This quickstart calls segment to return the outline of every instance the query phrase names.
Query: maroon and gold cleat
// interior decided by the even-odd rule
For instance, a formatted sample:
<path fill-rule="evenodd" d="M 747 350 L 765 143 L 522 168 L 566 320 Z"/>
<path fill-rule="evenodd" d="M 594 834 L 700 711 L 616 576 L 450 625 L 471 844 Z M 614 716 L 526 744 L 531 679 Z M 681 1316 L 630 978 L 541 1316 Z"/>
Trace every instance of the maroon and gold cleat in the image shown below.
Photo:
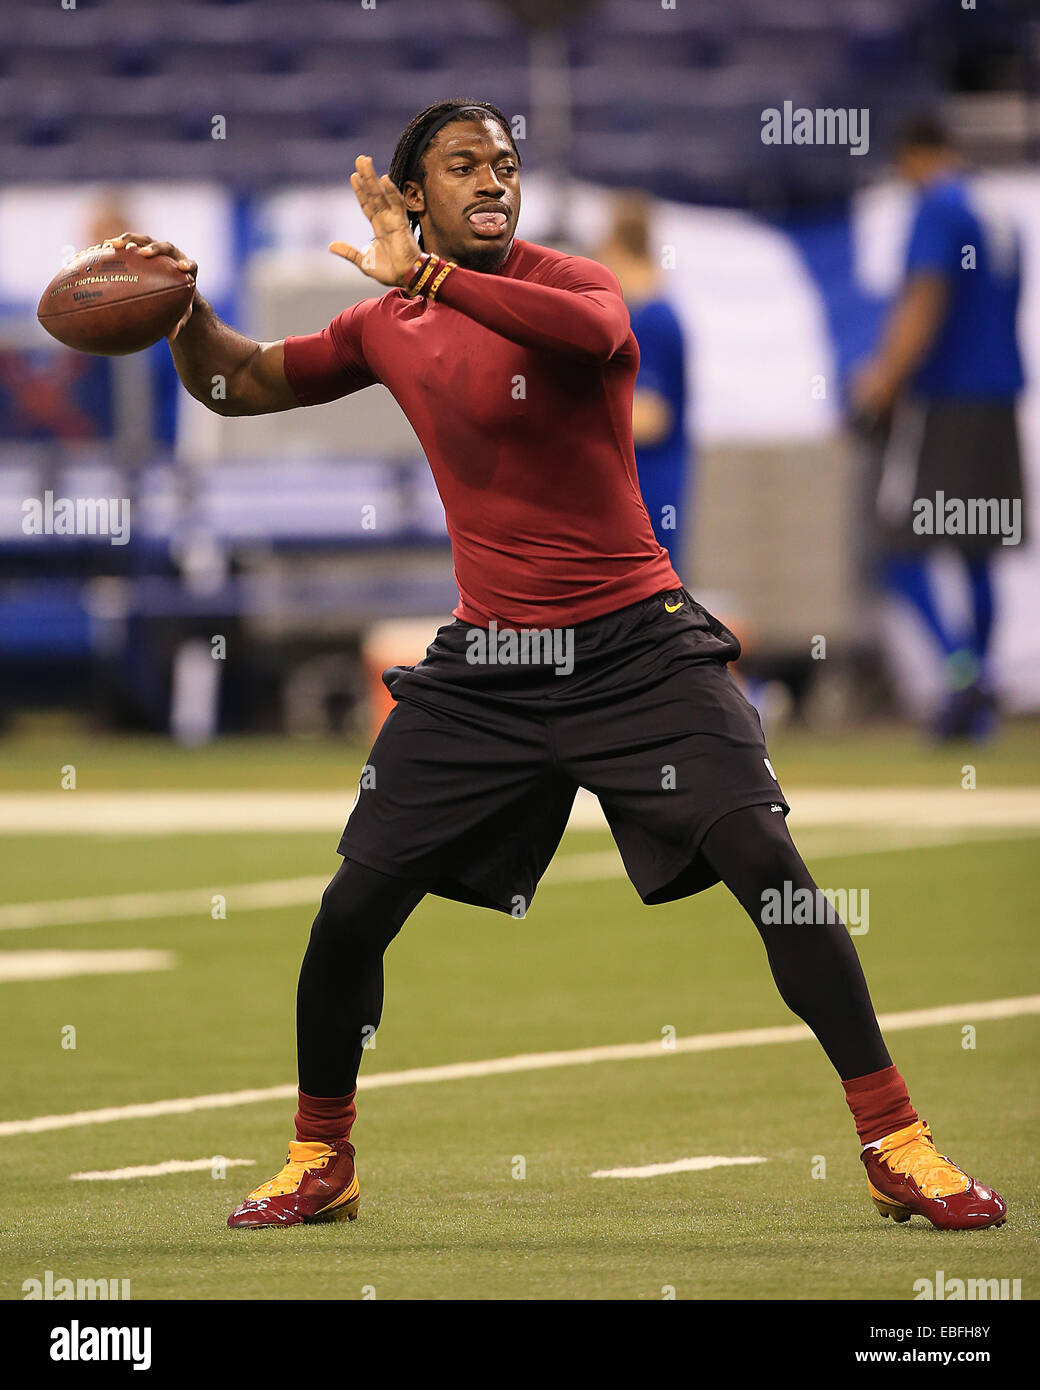
<path fill-rule="evenodd" d="M 232 1228 L 252 1228 L 357 1219 L 359 1204 L 359 1187 L 354 1164 L 355 1149 L 346 1139 L 330 1145 L 320 1142 L 291 1142 L 285 1165 L 277 1175 L 250 1193 L 245 1201 L 237 1207 L 228 1219 L 227 1225 Z"/>
<path fill-rule="evenodd" d="M 881 1215 L 902 1224 L 915 1214 L 924 1215 L 937 1229 L 964 1230 L 1001 1226 L 1006 1220 L 1007 1207 L 1004 1199 L 956 1166 L 950 1159 L 936 1151 L 928 1125 L 920 1120 L 865 1148 L 861 1154 L 872 1198 Z"/>

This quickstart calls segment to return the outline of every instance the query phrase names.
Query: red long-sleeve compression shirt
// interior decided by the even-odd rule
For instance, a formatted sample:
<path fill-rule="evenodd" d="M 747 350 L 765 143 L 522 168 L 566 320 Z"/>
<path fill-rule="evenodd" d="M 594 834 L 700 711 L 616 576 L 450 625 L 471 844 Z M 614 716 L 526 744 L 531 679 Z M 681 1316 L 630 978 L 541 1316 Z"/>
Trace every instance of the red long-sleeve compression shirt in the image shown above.
<path fill-rule="evenodd" d="M 447 275 L 433 303 L 395 290 L 345 309 L 322 333 L 285 339 L 285 376 L 301 405 L 318 405 L 382 381 L 408 418 L 426 454 L 444 505 L 460 599 L 455 615 L 473 624 L 521 627 L 571 626 L 680 585 L 666 552 L 657 541 L 639 491 L 632 435 L 632 395 L 640 357 L 616 278 L 597 262 L 516 240 L 502 268 L 491 274 L 459 268 Z"/>

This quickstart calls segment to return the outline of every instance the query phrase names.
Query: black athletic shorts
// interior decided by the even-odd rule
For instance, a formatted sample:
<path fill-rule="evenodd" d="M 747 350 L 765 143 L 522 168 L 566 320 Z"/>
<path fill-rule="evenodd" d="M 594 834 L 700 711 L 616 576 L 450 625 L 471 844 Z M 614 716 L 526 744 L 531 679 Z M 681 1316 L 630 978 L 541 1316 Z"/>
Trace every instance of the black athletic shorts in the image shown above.
<path fill-rule="evenodd" d="M 736 637 L 683 590 L 677 589 L 563 630 L 510 633 L 474 627 L 460 619 L 441 628 L 419 665 L 387 669 L 382 678 L 396 702 L 373 746 L 338 853 L 389 875 L 428 881 L 430 893 L 523 916 L 566 828 L 576 790 L 584 786 L 598 797 L 630 878 L 645 903 L 664 903 L 710 887 L 718 878 L 698 851 L 712 823 L 735 809 L 766 802 L 788 810 L 769 760 L 759 717 L 726 669 L 741 651 Z"/>
<path fill-rule="evenodd" d="M 880 458 L 877 488 L 877 518 L 881 548 L 891 553 L 911 555 L 936 549 L 955 549 L 970 556 L 1003 548 L 1005 533 L 998 528 L 1019 518 L 1015 545 L 1020 548 L 1028 539 L 1020 445 L 1014 400 L 927 399 L 906 397 L 897 404 Z M 976 502 L 991 501 L 1004 510 L 1004 517 L 986 515 L 986 529 L 980 533 L 978 519 L 972 523 L 974 534 L 956 535 L 949 526 L 914 529 L 921 500 L 938 507 L 960 502 L 969 518 L 977 515 Z"/>

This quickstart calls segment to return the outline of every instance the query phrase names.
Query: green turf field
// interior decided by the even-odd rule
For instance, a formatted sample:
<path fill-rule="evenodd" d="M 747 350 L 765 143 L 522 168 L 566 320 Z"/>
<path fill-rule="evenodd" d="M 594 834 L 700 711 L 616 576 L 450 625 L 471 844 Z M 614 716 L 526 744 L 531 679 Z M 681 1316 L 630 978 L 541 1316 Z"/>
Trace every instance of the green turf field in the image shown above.
<path fill-rule="evenodd" d="M 324 832 L 90 833 L 43 835 L 7 819 L 0 843 L 4 903 L 39 903 L 44 924 L 53 900 L 228 887 L 225 921 L 199 905 L 104 921 L 0 929 L 0 966 L 11 951 L 157 950 L 172 954 L 173 969 L 0 982 L 3 1297 L 21 1299 L 27 1278 L 129 1278 L 133 1298 L 629 1298 L 913 1298 L 916 1279 L 1020 1278 L 1023 1299 L 1040 1290 L 1036 1061 L 1040 1019 L 1035 1011 L 909 1027 L 890 1034 L 890 1047 L 941 1147 L 1009 1198 L 1010 1220 L 1002 1230 L 944 1236 L 918 1219 L 897 1229 L 869 1204 L 850 1116 L 831 1068 L 813 1040 L 673 1051 L 666 1040 L 795 1023 L 774 991 L 757 933 L 723 889 L 648 910 L 613 865 L 603 832 L 573 831 L 525 920 L 427 899 L 390 950 L 384 1022 L 365 1063 L 355 1131 L 363 1203 L 357 1224 L 230 1233 L 227 1211 L 281 1164 L 294 1105 L 284 1098 L 26 1132 L 11 1121 L 293 1084 L 294 981 L 313 913 L 305 899 L 286 907 L 236 906 L 237 886 L 328 876 L 364 749 L 341 745 L 229 740 L 208 751 L 182 752 L 157 742 L 69 739 L 50 732 L 4 746 L 0 794 L 57 793 L 61 766 L 75 764 L 79 790 L 343 791 L 343 813 Z M 1038 828 L 1023 814 L 1023 825 L 947 825 L 943 843 L 922 843 L 896 826 L 879 852 L 875 826 L 815 824 L 796 836 L 822 885 L 870 890 L 869 931 L 856 940 L 882 1014 L 1038 995 Z M 772 756 L 796 813 L 799 790 L 891 788 L 894 815 L 904 788 L 957 789 L 970 763 L 980 791 L 1040 789 L 1040 735 L 1021 724 L 990 749 L 923 750 L 910 734 L 773 739 Z M 377 1087 L 365 1094 L 364 1077 L 447 1064 L 658 1040 L 650 1055 Z M 592 1178 L 595 1171 L 706 1155 L 765 1158 L 761 1163 L 643 1178 Z M 252 1165 L 104 1181 L 72 1180 L 73 1173 L 220 1157 Z M 67 1026 L 75 1027 L 75 1049 L 61 1046 Z"/>

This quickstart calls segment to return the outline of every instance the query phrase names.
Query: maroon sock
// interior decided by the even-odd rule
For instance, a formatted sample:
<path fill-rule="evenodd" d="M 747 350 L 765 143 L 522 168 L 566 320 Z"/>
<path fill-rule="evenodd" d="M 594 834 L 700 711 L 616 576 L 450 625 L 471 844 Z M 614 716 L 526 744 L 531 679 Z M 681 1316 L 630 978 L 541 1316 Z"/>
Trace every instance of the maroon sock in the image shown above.
<path fill-rule="evenodd" d="M 914 1123 L 920 1118 L 910 1102 L 906 1085 L 897 1068 L 892 1065 L 881 1070 L 842 1082 L 847 1102 L 852 1112 L 861 1143 L 867 1145 Z"/>
<path fill-rule="evenodd" d="M 321 1142 L 332 1144 L 339 1140 L 349 1140 L 352 1125 L 356 1117 L 355 1099 L 356 1089 L 348 1095 L 328 1098 L 312 1097 L 299 1090 L 299 1103 L 295 1118 L 297 1142 Z"/>

